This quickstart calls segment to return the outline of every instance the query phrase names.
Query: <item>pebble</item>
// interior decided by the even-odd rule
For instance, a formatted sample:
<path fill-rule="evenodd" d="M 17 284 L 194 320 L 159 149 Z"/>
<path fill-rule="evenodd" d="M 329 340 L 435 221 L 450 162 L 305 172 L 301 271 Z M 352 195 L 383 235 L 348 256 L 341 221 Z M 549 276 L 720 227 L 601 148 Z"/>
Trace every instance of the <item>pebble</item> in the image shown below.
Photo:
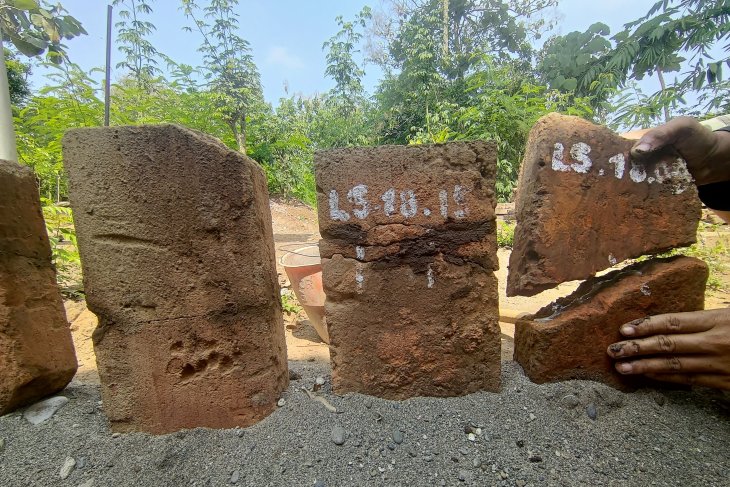
<path fill-rule="evenodd" d="M 66 479 L 71 473 L 76 465 L 76 461 L 71 457 L 67 457 L 63 465 L 60 470 L 59 475 L 61 479 Z"/>
<path fill-rule="evenodd" d="M 515 481 L 516 487 L 525 487 L 526 485 L 526 481 L 522 480 L 523 479 L 519 479 Z"/>
<path fill-rule="evenodd" d="M 76 464 L 76 468 L 78 469 L 82 469 L 85 468 L 87 462 L 86 457 L 81 457 L 77 460 Z"/>
<path fill-rule="evenodd" d="M 466 448 L 460 448 L 459 451 L 461 454 L 465 456 L 469 454 L 469 450 Z"/>
<path fill-rule="evenodd" d="M 476 441 L 476 437 L 474 433 L 470 433 L 467 435 L 467 439 L 472 442 L 474 442 Z"/>
<path fill-rule="evenodd" d="M 122 435 L 119 433 L 113 433 L 111 437 L 115 439 L 120 437 Z"/>
<path fill-rule="evenodd" d="M 521 439 L 516 441 L 516 445 L 521 448 L 524 447 L 525 444 L 523 440 L 522 441 Z"/>
<path fill-rule="evenodd" d="M 530 413 L 527 422 L 529 423 L 535 421 L 537 419 L 535 415 L 532 413 Z"/>
<path fill-rule="evenodd" d="M 315 384 L 321 386 L 325 384 L 325 380 L 323 377 L 319 376 L 320 377 L 316 377 L 315 382 Z"/>
<path fill-rule="evenodd" d="M 290 369 L 289 372 L 289 380 L 292 381 L 296 381 L 301 379 L 302 378 L 301 374 L 295 371 Z"/>
<path fill-rule="evenodd" d="M 92 478 L 91 478 L 86 481 L 78 486 L 79 487 L 93 487 L 94 483 L 94 479 Z"/>
<path fill-rule="evenodd" d="M 4 451 L 5 447 L 5 440 L 4 438 L 0 438 L 0 453 Z"/>
<path fill-rule="evenodd" d="M 536 463 L 541 462 L 543 461 L 542 457 L 538 454 L 533 454 L 529 456 L 529 461 L 532 463 Z"/>
<path fill-rule="evenodd" d="M 277 405 L 279 407 L 283 407 L 286 403 L 286 401 L 283 397 L 278 400 Z"/>
<path fill-rule="evenodd" d="M 597 412 L 595 404 L 591 403 L 586 407 L 586 413 L 591 420 L 596 420 L 597 416 Z"/>
<path fill-rule="evenodd" d="M 315 480 L 314 487 L 326 487 L 326 485 L 324 481 L 320 480 Z"/>
<path fill-rule="evenodd" d="M 239 470 L 235 470 L 232 474 L 230 479 L 230 483 L 233 484 L 235 484 L 239 482 L 240 478 L 240 472 Z"/>
<path fill-rule="evenodd" d="M 69 399 L 63 396 L 57 396 L 39 402 L 27 408 L 23 414 L 23 417 L 29 422 L 34 425 L 39 424 L 51 418 L 57 411 L 68 403 Z"/>
<path fill-rule="evenodd" d="M 392 437 L 393 441 L 397 444 L 402 444 L 404 440 L 404 435 L 402 431 L 400 430 L 394 430 L 392 433 Z"/>
<path fill-rule="evenodd" d="M 389 442 L 387 446 L 389 450 L 394 451 L 396 449 L 396 445 L 394 443 L 390 442 Z"/>
<path fill-rule="evenodd" d="M 656 392 L 652 394 L 652 396 L 657 405 L 662 406 L 664 406 L 666 402 L 666 396 L 660 393 Z"/>
<path fill-rule="evenodd" d="M 564 396 L 562 400 L 562 403 L 564 407 L 569 409 L 573 409 L 579 405 L 580 404 L 580 400 L 579 399 L 576 395 L 572 394 L 567 394 L 569 395 Z"/>
<path fill-rule="evenodd" d="M 472 464 L 474 468 L 479 468 L 481 465 L 481 460 L 477 458 L 475 458 L 474 460 L 473 458 Z"/>
<path fill-rule="evenodd" d="M 458 480 L 464 482 L 468 479 L 469 476 L 469 472 L 465 470 L 459 470 L 458 475 Z"/>
<path fill-rule="evenodd" d="M 345 442 L 346 433 L 343 427 L 339 426 L 335 426 L 332 430 L 331 435 L 332 440 L 335 444 L 340 446 L 344 444 Z"/>

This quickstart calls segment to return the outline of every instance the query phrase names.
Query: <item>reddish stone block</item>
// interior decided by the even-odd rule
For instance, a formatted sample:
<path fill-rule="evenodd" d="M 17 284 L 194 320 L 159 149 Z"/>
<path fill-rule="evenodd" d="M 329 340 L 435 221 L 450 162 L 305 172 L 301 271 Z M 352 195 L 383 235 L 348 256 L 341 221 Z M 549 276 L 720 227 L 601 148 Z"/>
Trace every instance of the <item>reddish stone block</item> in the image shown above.
<path fill-rule="evenodd" d="M 361 148 L 329 151 L 315 155 L 323 268 L 323 282 L 327 299 L 325 305 L 333 369 L 333 384 L 336 392 L 354 391 L 391 399 L 403 399 L 415 396 L 457 396 L 480 390 L 498 390 L 500 382 L 500 344 L 496 270 L 495 196 L 496 150 L 492 143 L 474 142 L 430 146 Z"/>
<path fill-rule="evenodd" d="M 507 294 L 530 296 L 569 280 L 584 279 L 629 258 L 660 252 L 694 243 L 701 210 L 696 188 L 683 160 L 674 153 L 667 152 L 648 163 L 631 160 L 629 153 L 634 141 L 624 139 L 605 128 L 575 117 L 551 114 L 539 119 L 530 133 L 517 191 L 516 206 L 517 225 L 509 267 Z"/>
<path fill-rule="evenodd" d="M 93 336 L 106 411 L 114 431 L 141 431 L 164 433 L 184 428 L 249 426 L 272 412 L 288 379 L 284 332 L 274 258 L 273 237 L 265 175 L 255 162 L 211 138 L 174 125 L 71 130 L 63 139 L 64 161 L 70 177 L 70 189 L 89 309 L 101 319 Z"/>
<path fill-rule="evenodd" d="M 76 373 L 77 365 L 71 334 L 56 281 L 56 274 L 51 262 L 51 250 L 42 214 L 35 176 L 32 171 L 13 162 L 0 160 L 0 358 L 0 415 L 29 404 L 65 388 Z"/>
<path fill-rule="evenodd" d="M 621 390 L 630 390 L 642 384 L 640 378 L 618 374 L 606 352 L 608 345 L 623 340 L 619 330 L 621 325 L 636 319 L 659 314 L 702 310 L 704 306 L 704 295 L 708 272 L 708 266 L 699 259 L 679 256 L 667 259 L 656 259 L 643 262 L 583 282 L 575 292 L 538 311 L 535 315 L 519 320 L 516 325 L 514 359 L 522 365 L 526 374 L 533 382 L 540 383 L 577 379 L 599 381 Z"/>

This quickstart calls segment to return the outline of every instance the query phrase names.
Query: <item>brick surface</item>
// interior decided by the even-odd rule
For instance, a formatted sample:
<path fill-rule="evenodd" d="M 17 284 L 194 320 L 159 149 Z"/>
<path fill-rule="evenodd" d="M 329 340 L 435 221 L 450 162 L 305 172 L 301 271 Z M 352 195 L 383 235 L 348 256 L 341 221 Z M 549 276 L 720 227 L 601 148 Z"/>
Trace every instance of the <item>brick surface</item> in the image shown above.
<path fill-rule="evenodd" d="M 43 219 L 35 177 L 32 171 L 13 162 L 0 160 L 0 415 L 29 404 L 64 388 L 72 379 L 77 369 L 77 364 L 71 334 L 56 281 L 56 274 L 51 262 L 51 250 Z"/>
<path fill-rule="evenodd" d="M 265 177 L 258 164 L 211 138 L 175 125 L 72 130 L 63 138 L 64 162 L 70 177 L 70 192 L 77 232 L 89 309 L 99 316 L 99 326 L 93 336 L 106 412 L 115 431 L 137 430 L 161 434 L 183 428 L 249 426 L 273 411 L 280 393 L 288 384 L 285 342 L 274 259 L 273 238 Z"/>
<path fill-rule="evenodd" d="M 658 314 L 701 310 L 704 306 L 704 295 L 708 272 L 707 264 L 698 259 L 687 257 L 675 257 L 667 259 L 655 259 L 639 263 L 584 282 L 575 292 L 545 307 L 532 316 L 518 321 L 516 325 L 514 358 L 523 367 L 527 375 L 533 382 L 540 383 L 576 379 L 595 380 L 622 390 L 630 390 L 641 384 L 641 379 L 618 374 L 606 352 L 608 345 L 623 340 L 619 330 L 620 326 L 635 319 Z"/>
<path fill-rule="evenodd" d="M 338 392 L 354 391 L 392 399 L 402 399 L 415 396 L 457 396 L 480 390 L 498 390 L 500 381 L 500 348 L 497 285 L 493 272 L 496 268 L 495 197 L 496 150 L 492 143 L 472 142 L 429 146 L 361 148 L 328 151 L 315 155 L 324 286 L 327 297 L 325 311 L 330 337 L 334 389 Z"/>
<path fill-rule="evenodd" d="M 580 118 L 551 114 L 539 119 L 530 133 L 517 191 L 516 204 L 517 227 L 509 265 L 507 294 L 531 296 L 565 281 L 588 278 L 598 272 L 626 259 L 693 244 L 702 208 L 694 185 L 683 160 L 675 154 L 665 153 L 647 164 L 629 159 L 629 151 L 634 142 L 620 137 L 604 127 L 594 125 Z"/>

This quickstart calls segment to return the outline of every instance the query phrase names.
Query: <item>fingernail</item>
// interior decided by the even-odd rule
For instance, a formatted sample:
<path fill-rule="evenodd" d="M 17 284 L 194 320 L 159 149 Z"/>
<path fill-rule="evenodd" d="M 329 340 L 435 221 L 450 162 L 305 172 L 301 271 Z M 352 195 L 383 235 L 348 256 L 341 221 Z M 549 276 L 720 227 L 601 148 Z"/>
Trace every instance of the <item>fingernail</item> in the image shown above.
<path fill-rule="evenodd" d="M 650 144 L 646 142 L 639 142 L 633 147 L 633 151 L 641 153 L 651 152 L 652 148 Z"/>
<path fill-rule="evenodd" d="M 616 343 L 609 346 L 609 351 L 615 356 L 619 356 L 623 355 L 623 345 L 619 343 Z"/>
<path fill-rule="evenodd" d="M 622 326 L 620 330 L 623 335 L 626 336 L 630 336 L 635 334 L 635 329 L 633 324 L 628 324 L 623 326 Z"/>
<path fill-rule="evenodd" d="M 628 374 L 632 372 L 632 365 L 629 363 L 623 362 L 625 363 L 620 363 L 616 365 L 617 371 L 623 374 Z"/>

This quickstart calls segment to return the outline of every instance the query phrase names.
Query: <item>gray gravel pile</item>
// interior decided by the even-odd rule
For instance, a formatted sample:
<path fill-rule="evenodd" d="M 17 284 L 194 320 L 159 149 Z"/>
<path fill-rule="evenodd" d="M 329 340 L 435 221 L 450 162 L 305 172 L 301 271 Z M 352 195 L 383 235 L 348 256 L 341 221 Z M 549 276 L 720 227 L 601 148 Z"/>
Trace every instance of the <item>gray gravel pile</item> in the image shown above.
<path fill-rule="evenodd" d="M 246 429 L 218 430 L 195 429 L 162 436 L 135 434 L 112 435 L 103 415 L 98 386 L 74 383 L 61 394 L 71 400 L 51 418 L 34 426 L 18 412 L 0 418 L 0 486 L 230 486 L 335 486 L 468 485 L 527 486 L 545 485 L 730 486 L 730 398 L 719 392 L 647 391 L 625 394 L 592 382 L 576 381 L 545 385 L 532 385 L 515 362 L 504 362 L 502 394 L 478 393 L 459 398 L 443 399 L 418 398 L 396 403 L 356 394 L 332 395 L 327 364 L 289 362 L 295 376 L 280 408 L 259 424 Z M 299 389 L 312 389 L 318 376 L 327 378 L 319 393 L 339 411 L 334 413 Z"/>

